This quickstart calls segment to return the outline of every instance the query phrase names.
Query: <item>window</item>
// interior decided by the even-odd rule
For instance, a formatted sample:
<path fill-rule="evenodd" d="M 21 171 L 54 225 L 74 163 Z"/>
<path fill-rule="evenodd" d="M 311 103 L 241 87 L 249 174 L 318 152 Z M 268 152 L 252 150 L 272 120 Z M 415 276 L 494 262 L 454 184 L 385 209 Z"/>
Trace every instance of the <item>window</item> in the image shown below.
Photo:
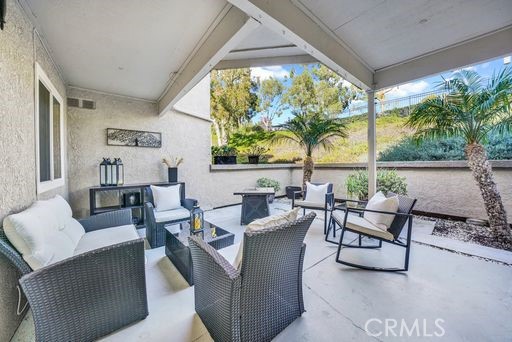
<path fill-rule="evenodd" d="M 64 134 L 62 97 L 58 93 L 53 85 L 38 63 L 36 63 L 36 109 L 35 113 L 36 141 L 37 181 L 37 192 L 41 193 L 64 185 Z"/>

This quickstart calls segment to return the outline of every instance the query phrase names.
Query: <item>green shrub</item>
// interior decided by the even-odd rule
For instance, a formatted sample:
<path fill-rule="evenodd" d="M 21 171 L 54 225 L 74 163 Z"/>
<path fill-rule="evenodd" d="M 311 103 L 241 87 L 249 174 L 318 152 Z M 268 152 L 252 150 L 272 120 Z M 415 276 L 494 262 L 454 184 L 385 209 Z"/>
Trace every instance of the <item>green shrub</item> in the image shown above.
<path fill-rule="evenodd" d="M 225 145 L 221 146 L 212 146 L 211 149 L 212 156 L 232 156 L 237 155 L 237 149 L 233 147 Z"/>
<path fill-rule="evenodd" d="M 377 191 L 381 191 L 385 194 L 390 191 L 398 194 L 407 195 L 407 189 L 406 178 L 399 176 L 396 170 L 390 169 L 379 169 L 377 172 Z M 345 182 L 348 196 L 352 197 L 356 197 L 360 200 L 368 200 L 368 170 L 358 170 L 348 176 Z"/>
<path fill-rule="evenodd" d="M 229 145 L 238 149 L 239 151 L 244 152 L 248 151 L 251 147 L 257 145 L 261 146 L 266 142 L 271 134 L 271 132 L 265 131 L 261 126 L 257 125 L 247 126 L 242 127 L 235 132 L 230 135 L 229 140 Z"/>
<path fill-rule="evenodd" d="M 267 178 L 259 178 L 257 181 L 257 186 L 260 187 L 270 187 L 275 189 L 273 190 L 277 193 L 280 189 L 280 183 L 276 180 L 271 179 Z"/>
<path fill-rule="evenodd" d="M 381 152 L 378 159 L 380 161 L 426 161 L 449 160 L 465 160 L 464 148 L 465 144 L 463 138 L 454 137 L 452 138 L 442 138 L 434 140 L 427 140 L 418 144 L 410 138 L 405 138 L 397 144 Z M 490 134 L 487 141 L 484 145 L 487 151 L 488 158 L 492 160 L 507 159 L 512 159 L 512 135 L 506 135 Z"/>

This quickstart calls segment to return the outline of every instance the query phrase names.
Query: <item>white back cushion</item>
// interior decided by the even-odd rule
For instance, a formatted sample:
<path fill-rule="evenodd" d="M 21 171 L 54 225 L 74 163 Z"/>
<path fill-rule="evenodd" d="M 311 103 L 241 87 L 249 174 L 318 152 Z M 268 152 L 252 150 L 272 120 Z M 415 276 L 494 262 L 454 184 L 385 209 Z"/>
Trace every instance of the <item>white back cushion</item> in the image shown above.
<path fill-rule="evenodd" d="M 399 203 L 398 197 L 394 196 L 387 198 L 383 193 L 379 191 L 369 200 L 366 206 L 366 209 L 375 210 L 381 211 L 392 212 L 396 213 L 398 209 Z M 379 229 L 386 230 L 390 227 L 396 215 L 382 214 L 383 213 L 364 212 L 364 218 L 379 228 Z"/>
<path fill-rule="evenodd" d="M 250 223 L 246 228 L 246 232 L 252 232 L 285 224 L 296 220 L 300 209 L 299 207 L 287 212 L 258 219 Z M 233 267 L 240 269 L 243 257 L 243 239 L 233 263 Z"/>
<path fill-rule="evenodd" d="M 327 193 L 329 184 L 327 183 L 319 185 L 315 185 L 310 183 L 311 182 L 306 182 L 306 196 L 305 201 L 316 203 L 320 203 L 323 206 L 325 202 L 325 197 Z"/>
<path fill-rule="evenodd" d="M 61 196 L 48 200 L 35 202 L 32 206 L 20 213 L 11 215 L 4 219 L 4 230 L 9 240 L 13 245 L 22 255 L 24 259 L 33 270 L 37 269 L 55 262 L 72 256 L 75 248 L 82 235 L 85 233 L 82 226 L 75 220 L 71 216 L 71 209 L 65 200 Z"/>
<path fill-rule="evenodd" d="M 181 207 L 181 203 L 180 190 L 181 184 L 164 187 L 154 186 L 152 185 L 150 186 L 153 196 L 155 208 L 156 211 L 161 211 L 177 209 Z"/>

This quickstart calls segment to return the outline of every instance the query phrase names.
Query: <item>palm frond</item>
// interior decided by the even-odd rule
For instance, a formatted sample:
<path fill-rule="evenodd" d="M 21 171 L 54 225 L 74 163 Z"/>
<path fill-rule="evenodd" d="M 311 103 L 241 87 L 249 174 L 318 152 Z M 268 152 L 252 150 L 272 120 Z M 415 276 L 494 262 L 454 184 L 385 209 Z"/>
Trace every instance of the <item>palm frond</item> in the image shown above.
<path fill-rule="evenodd" d="M 330 150 L 333 146 L 332 140 L 337 137 L 344 138 L 348 136 L 346 131 L 347 127 L 344 121 L 339 118 L 328 118 L 321 114 L 316 113 L 304 114 L 299 114 L 295 113 L 293 118 L 278 127 L 282 130 L 276 133 L 273 139 L 275 143 L 287 140 L 298 144 L 303 147 L 307 156 L 311 155 L 314 150 L 320 147 Z"/>

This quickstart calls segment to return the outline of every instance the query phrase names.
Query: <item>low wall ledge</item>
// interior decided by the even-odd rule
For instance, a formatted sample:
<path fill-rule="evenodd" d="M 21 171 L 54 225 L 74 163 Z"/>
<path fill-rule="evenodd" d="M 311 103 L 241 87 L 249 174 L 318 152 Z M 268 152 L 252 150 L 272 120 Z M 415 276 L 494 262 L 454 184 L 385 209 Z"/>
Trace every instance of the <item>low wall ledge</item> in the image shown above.
<path fill-rule="evenodd" d="M 377 167 L 382 168 L 411 169 L 417 169 L 428 168 L 439 169 L 462 168 L 468 168 L 467 161 L 412 161 L 410 162 L 377 162 Z M 210 165 L 210 172 L 235 171 L 255 170 L 276 169 L 301 169 L 303 164 L 235 164 L 231 165 Z M 317 163 L 315 165 L 315 169 L 359 169 L 368 167 L 366 163 L 331 163 L 327 164 Z M 494 160 L 490 162 L 494 169 L 512 169 L 512 160 Z"/>

